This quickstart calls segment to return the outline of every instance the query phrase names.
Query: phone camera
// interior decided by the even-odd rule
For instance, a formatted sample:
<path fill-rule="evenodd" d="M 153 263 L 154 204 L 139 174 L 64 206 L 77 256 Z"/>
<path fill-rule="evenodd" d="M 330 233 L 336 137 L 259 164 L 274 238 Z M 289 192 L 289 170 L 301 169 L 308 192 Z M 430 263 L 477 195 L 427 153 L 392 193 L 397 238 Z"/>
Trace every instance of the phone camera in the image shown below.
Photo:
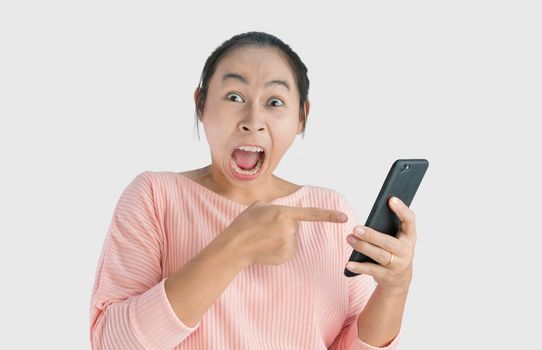
<path fill-rule="evenodd" d="M 410 169 L 410 165 L 408 164 L 406 164 L 402 167 L 401 172 L 402 173 L 408 171 Z"/>

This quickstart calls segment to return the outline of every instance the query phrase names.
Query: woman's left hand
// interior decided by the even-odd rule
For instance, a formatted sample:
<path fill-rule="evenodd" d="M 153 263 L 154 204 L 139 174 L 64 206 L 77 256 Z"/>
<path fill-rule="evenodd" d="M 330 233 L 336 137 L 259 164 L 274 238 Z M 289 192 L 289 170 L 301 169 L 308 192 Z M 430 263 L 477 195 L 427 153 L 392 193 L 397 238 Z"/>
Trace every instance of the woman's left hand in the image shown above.
<path fill-rule="evenodd" d="M 378 264 L 366 262 L 365 263 L 351 262 L 347 263 L 347 269 L 355 273 L 365 274 L 373 276 L 379 287 L 389 291 L 397 291 L 404 292 L 408 290 L 412 277 L 412 263 L 417 233 L 416 235 L 415 213 L 398 198 L 398 203 L 394 204 L 394 200 L 390 200 L 390 207 L 400 220 L 401 223 L 398 231 L 396 237 L 385 234 L 365 226 L 356 226 L 352 234 L 347 235 L 347 239 L 349 243 L 354 249 L 375 260 Z M 356 231 L 357 228 L 363 228 L 365 232 L 359 235 Z M 352 238 L 356 240 L 351 242 Z M 349 266 L 353 263 L 353 267 Z"/>

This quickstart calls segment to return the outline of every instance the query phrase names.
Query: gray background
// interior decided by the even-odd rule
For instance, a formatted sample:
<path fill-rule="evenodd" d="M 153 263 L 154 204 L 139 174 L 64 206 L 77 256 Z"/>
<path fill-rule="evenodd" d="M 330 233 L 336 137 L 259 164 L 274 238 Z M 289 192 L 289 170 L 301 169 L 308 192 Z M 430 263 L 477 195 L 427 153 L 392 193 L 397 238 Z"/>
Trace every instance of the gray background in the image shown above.
<path fill-rule="evenodd" d="M 88 348 L 89 300 L 98 258 L 116 202 L 127 184 L 141 171 L 182 171 L 207 165 L 211 158 L 203 130 L 198 142 L 193 129 L 193 93 L 205 60 L 215 47 L 236 33 L 259 29 L 276 35 L 294 48 L 309 68 L 311 109 L 305 139 L 297 138 L 275 173 L 295 183 L 333 188 L 343 193 L 355 209 L 359 222 L 364 223 L 391 163 L 398 158 L 427 158 L 431 164 L 411 208 L 417 213 L 418 240 L 414 276 L 404 318 L 402 349 L 514 348 L 539 347 L 540 279 L 540 131 L 542 80 L 541 63 L 542 12 L 536 1 L 470 1 L 389 1 L 321 4 L 289 1 L 201 3 L 121 1 L 3 1 L 0 5 L 0 171 L 2 302 L 0 348 L 42 348 L 75 349 Z"/>

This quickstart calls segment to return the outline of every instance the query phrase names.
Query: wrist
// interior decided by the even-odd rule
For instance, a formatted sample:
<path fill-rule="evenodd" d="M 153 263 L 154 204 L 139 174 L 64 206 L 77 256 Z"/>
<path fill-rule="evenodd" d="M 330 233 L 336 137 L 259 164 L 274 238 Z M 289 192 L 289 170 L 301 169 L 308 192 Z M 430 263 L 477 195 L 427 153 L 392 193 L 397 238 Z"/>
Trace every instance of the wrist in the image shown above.
<path fill-rule="evenodd" d="M 212 243 L 218 246 L 225 255 L 227 261 L 229 261 L 240 270 L 252 264 L 252 260 L 250 255 L 247 252 L 245 248 L 240 239 L 240 235 L 231 232 L 226 229 L 219 234 Z"/>
<path fill-rule="evenodd" d="M 380 294 L 387 297 L 398 298 L 404 297 L 408 296 L 409 286 L 396 286 L 392 287 L 377 285 L 376 290 Z"/>

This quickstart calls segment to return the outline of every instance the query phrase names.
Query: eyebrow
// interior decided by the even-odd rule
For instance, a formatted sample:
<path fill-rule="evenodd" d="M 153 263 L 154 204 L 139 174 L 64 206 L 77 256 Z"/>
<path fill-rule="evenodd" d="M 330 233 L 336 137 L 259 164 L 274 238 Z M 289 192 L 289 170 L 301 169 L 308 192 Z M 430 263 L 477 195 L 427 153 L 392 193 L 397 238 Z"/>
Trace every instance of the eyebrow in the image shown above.
<path fill-rule="evenodd" d="M 234 79 L 240 81 L 241 83 L 248 84 L 248 81 L 241 75 L 237 73 L 225 73 L 222 78 L 222 82 L 223 82 L 228 79 Z M 277 85 L 281 85 L 285 87 L 289 90 L 290 90 L 290 88 L 289 83 L 285 80 L 274 79 L 269 81 L 264 84 L 266 86 Z"/>

